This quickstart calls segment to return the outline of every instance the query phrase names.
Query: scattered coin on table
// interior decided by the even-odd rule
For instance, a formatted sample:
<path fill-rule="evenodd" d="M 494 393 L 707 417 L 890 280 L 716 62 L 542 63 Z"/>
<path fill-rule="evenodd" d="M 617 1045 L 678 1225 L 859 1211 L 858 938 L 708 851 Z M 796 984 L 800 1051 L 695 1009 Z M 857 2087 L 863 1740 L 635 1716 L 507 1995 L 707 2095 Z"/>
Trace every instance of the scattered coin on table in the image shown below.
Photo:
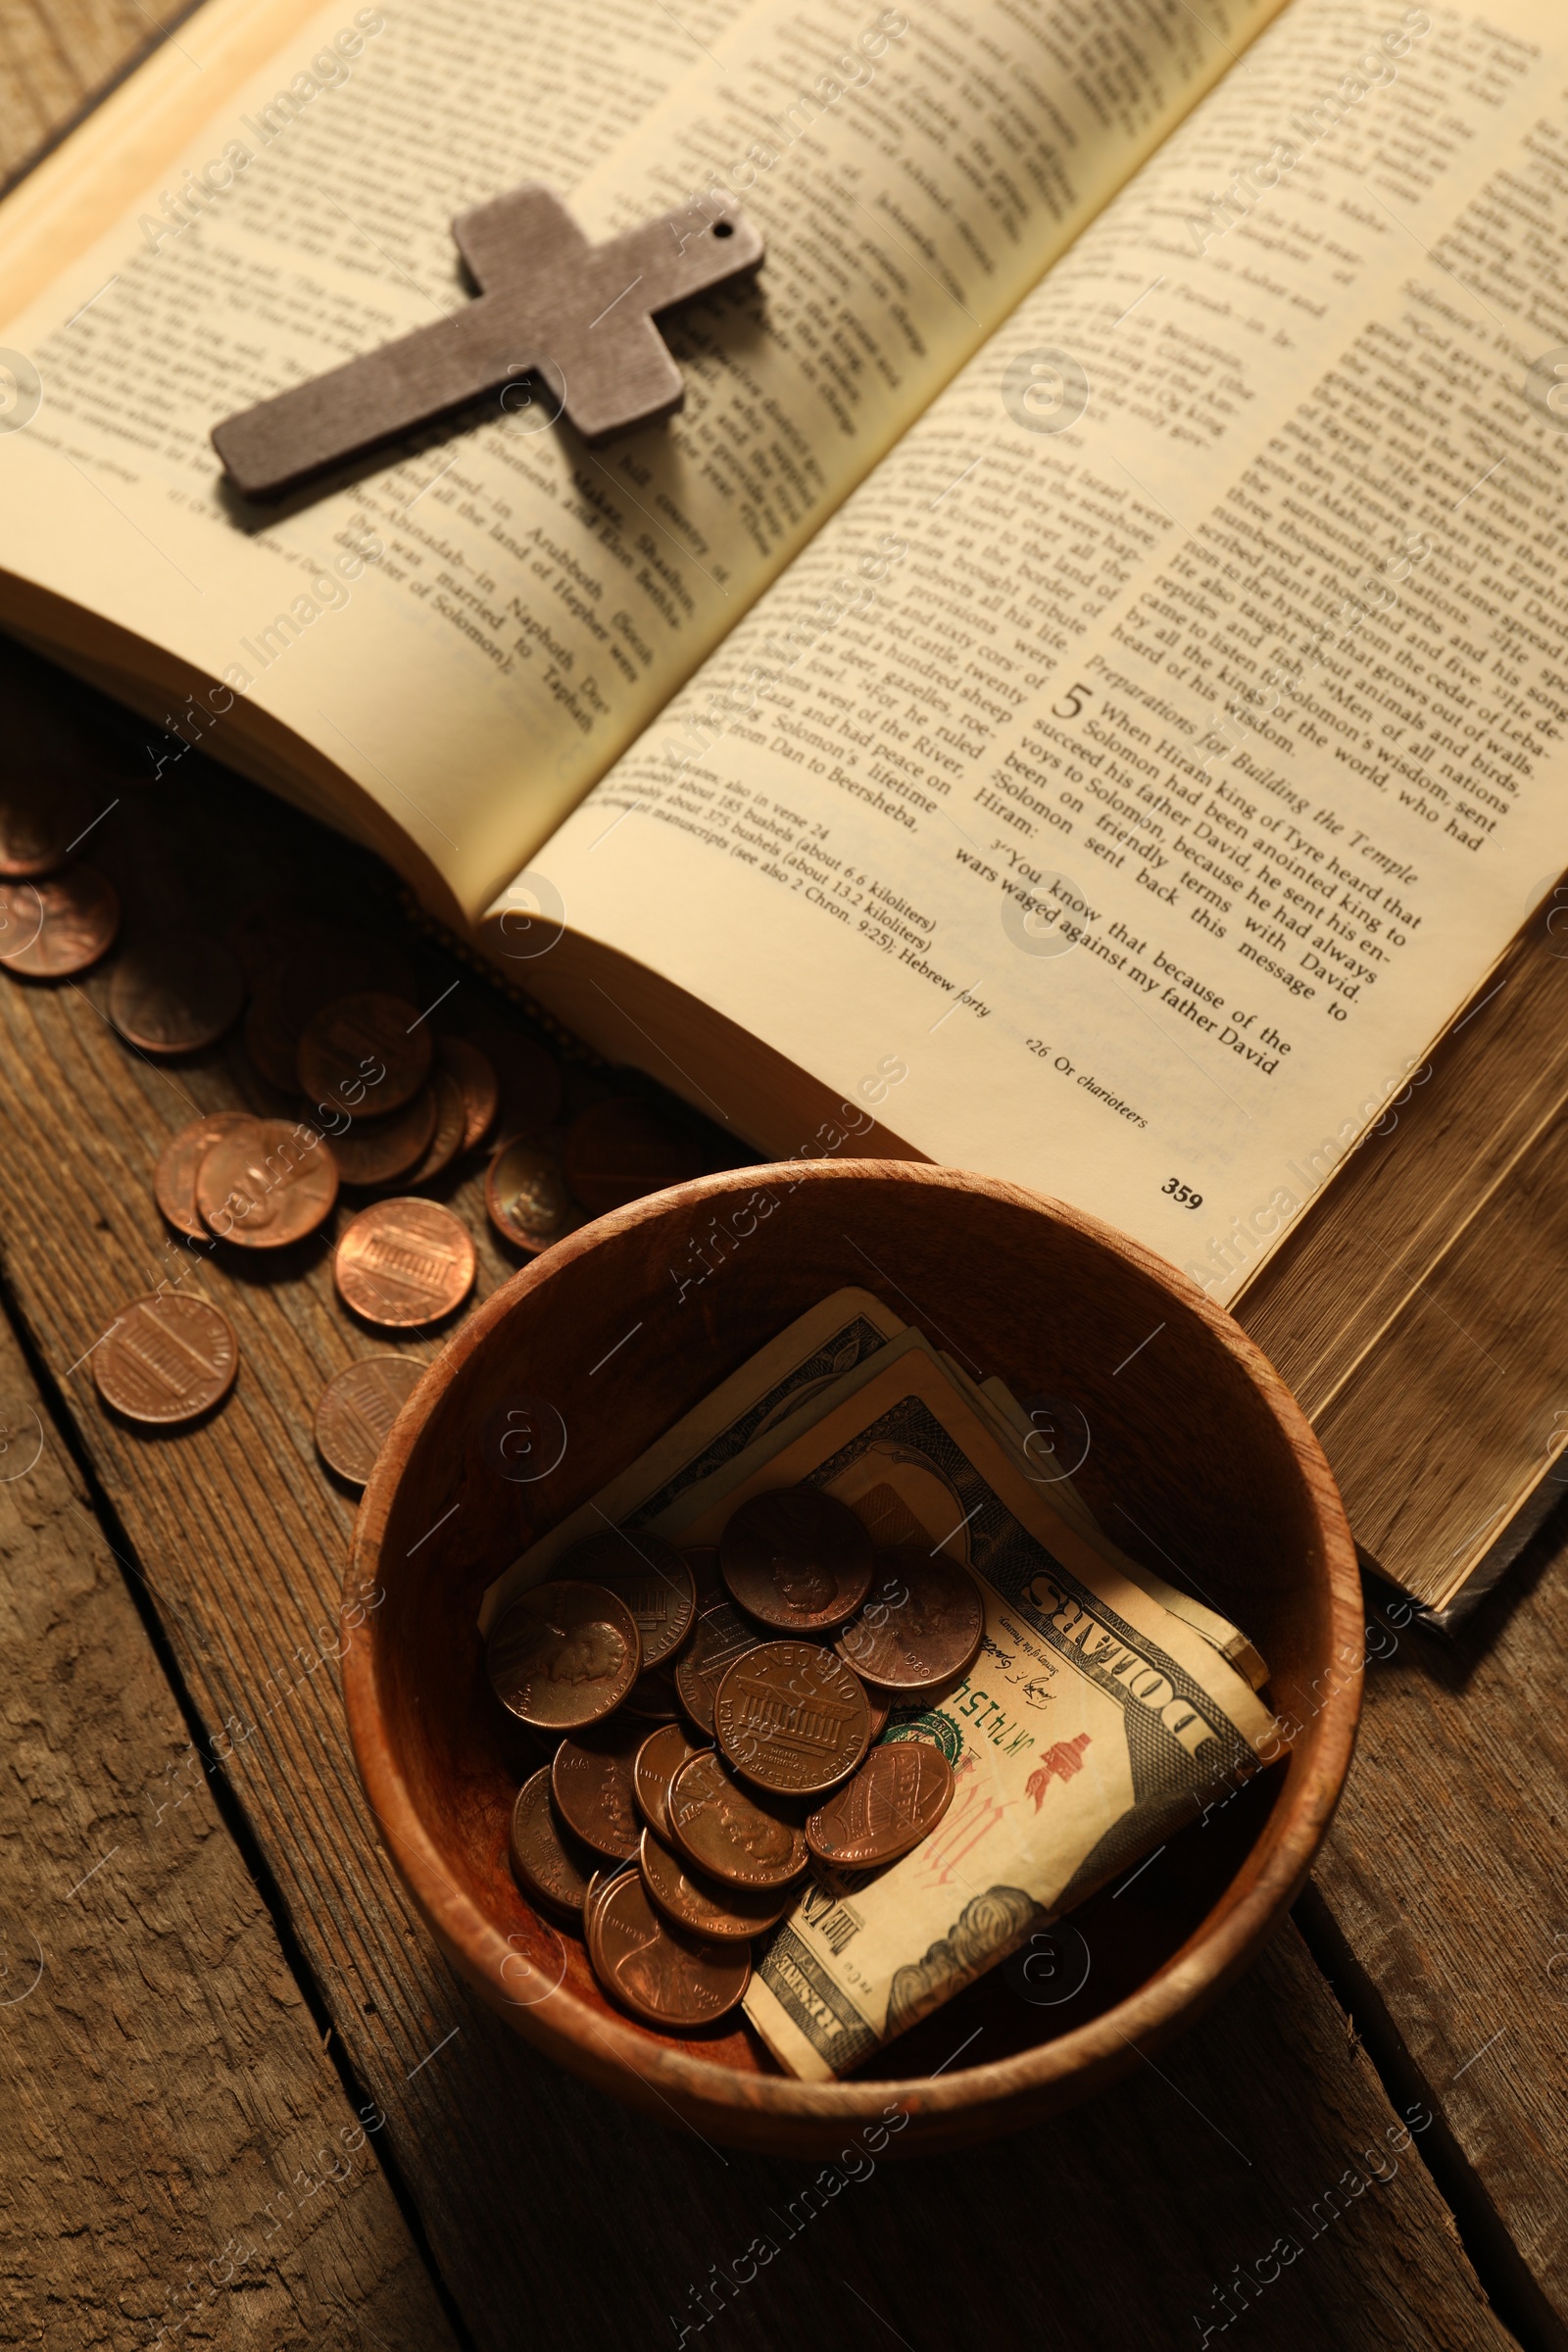
<path fill-rule="evenodd" d="M 258 982 L 242 1032 L 246 1054 L 263 1079 L 277 1092 L 292 1094 L 297 1090 L 296 1036 L 283 1015 L 274 979 Z"/>
<path fill-rule="evenodd" d="M 342 1301 L 365 1320 L 388 1329 L 419 1328 L 452 1313 L 465 1299 L 473 1284 L 477 1261 L 472 1242 L 462 1222 L 444 1206 L 416 1197 L 377 1201 L 358 1214 L 340 1236 L 334 1258 L 334 1279 Z"/>
<path fill-rule="evenodd" d="M 587 1923 L 588 1953 L 596 1975 L 604 1989 L 640 2020 L 667 2031 L 694 2031 L 712 2024 L 738 2005 L 751 1979 L 750 1953 L 744 1946 L 711 1942 L 682 1934 L 651 1906 L 638 1872 L 626 1872 L 607 1887 Z"/>
<path fill-rule="evenodd" d="M 985 1602 L 968 1569 L 942 1551 L 930 1555 L 921 1545 L 901 1545 L 880 1553 L 865 1602 L 834 1639 L 835 1651 L 862 1677 L 905 1701 L 932 1695 L 968 1669 L 978 1655 L 983 1636 Z"/>
<path fill-rule="evenodd" d="M 71 843 L 78 836 L 87 816 L 79 790 L 67 786 L 58 774 L 41 768 L 24 777 L 13 773 L 0 793 L 0 878 L 35 879 L 51 872 L 65 862 Z"/>
<path fill-rule="evenodd" d="M 345 1367 L 331 1380 L 317 1405 L 314 1431 L 317 1446 L 329 1467 L 348 1482 L 365 1486 L 393 1423 L 427 1367 L 414 1357 L 385 1353 L 358 1360 Z"/>
<path fill-rule="evenodd" d="M 808 1642 L 790 1641 L 762 1643 L 729 1667 L 714 1700 L 714 1734 L 723 1756 L 751 1785 L 780 1795 L 816 1795 L 838 1785 L 859 1766 L 870 1744 L 870 1712 L 865 1690 L 856 1674 L 830 1649 Z"/>
<path fill-rule="evenodd" d="M 701 1142 L 677 1112 L 631 1098 L 612 1096 L 587 1108 L 572 1122 L 563 1145 L 563 1164 L 568 1186 L 593 1218 L 640 1198 L 702 1174 L 705 1156 Z"/>
<path fill-rule="evenodd" d="M 284 1248 L 312 1234 L 326 1219 L 336 1199 L 338 1180 L 335 1164 L 318 1140 L 308 1142 L 296 1122 L 254 1118 L 216 1141 L 200 1159 L 196 1180 L 196 1205 L 206 1225 L 217 1236 L 244 1249 Z"/>
<path fill-rule="evenodd" d="M 550 1768 L 552 1794 L 559 1814 L 571 1832 L 597 1854 L 618 1861 L 629 1861 L 635 1853 L 641 1828 L 634 1800 L 634 1764 L 642 1740 L 642 1726 L 619 1717 L 566 1736 L 558 1746 Z"/>
<path fill-rule="evenodd" d="M 330 1122 L 345 1115 L 336 1103 L 319 1106 L 323 1136 L 344 1184 L 356 1188 L 370 1188 L 405 1179 L 418 1166 L 431 1146 L 437 1122 L 437 1101 L 433 1088 L 425 1086 L 396 1112 L 380 1117 L 352 1116 L 340 1133 Z"/>
<path fill-rule="evenodd" d="M 494 1068 L 482 1051 L 467 1039 L 442 1034 L 436 1040 L 437 1067 L 458 1083 L 465 1104 L 466 1122 L 462 1148 L 465 1152 L 476 1149 L 486 1138 L 496 1117 L 499 1101 L 499 1084 Z"/>
<path fill-rule="evenodd" d="M 900 1740 L 874 1748 L 855 1776 L 807 1818 L 805 1838 L 813 1855 L 834 1868 L 877 1868 L 908 1852 L 938 1826 L 953 1799 L 954 1775 L 947 1757 L 939 1747 L 922 1740 Z"/>
<path fill-rule="evenodd" d="M 650 1828 L 644 1831 L 639 1849 L 639 1868 L 647 1892 L 657 1908 L 677 1926 L 690 1933 L 720 1940 L 748 1940 L 776 1925 L 794 1905 L 799 1891 L 794 1884 L 782 1890 L 747 1890 L 704 1876 L 689 1865 Z"/>
<path fill-rule="evenodd" d="M 714 1736 L 713 1706 L 718 1687 L 735 1660 L 760 1644 L 760 1635 L 725 1597 L 718 1598 L 702 1611 L 689 1646 L 675 1664 L 675 1682 L 679 1700 L 691 1722 L 710 1740 Z"/>
<path fill-rule="evenodd" d="M 435 1106 L 434 1130 L 422 1156 L 407 1177 L 411 1185 L 425 1185 L 446 1172 L 463 1149 L 467 1123 L 467 1112 L 462 1087 L 444 1070 L 437 1066 L 426 1090 L 432 1095 Z"/>
<path fill-rule="evenodd" d="M 501 1613 L 490 1631 L 486 1654 L 487 1673 L 498 1699 L 518 1719 L 546 1732 L 576 1731 L 610 1716 L 630 1690 L 640 1669 L 640 1647 L 635 1621 L 615 1594 L 587 1585 L 549 1581 L 518 1594 Z"/>
<path fill-rule="evenodd" d="M 864 1525 L 846 1504 L 809 1487 L 787 1487 L 760 1494 L 740 1505 L 725 1526 L 719 1545 L 720 1570 L 731 1594 L 748 1613 L 778 1631 L 799 1634 L 830 1630 L 850 1619 L 863 1602 L 873 1575 L 875 1552 Z"/>
<path fill-rule="evenodd" d="M 633 1765 L 633 1790 L 642 1817 L 666 1841 L 670 1836 L 667 1811 L 668 1785 L 680 1766 L 703 1749 L 688 1737 L 682 1726 L 672 1723 L 647 1735 L 636 1748 Z"/>
<path fill-rule="evenodd" d="M 177 1054 L 199 1050 L 219 1041 L 238 1018 L 247 994 L 244 973 L 236 957 L 220 941 L 197 933 L 171 933 L 129 948 L 117 964 L 110 982 L 108 1011 L 114 1026 L 130 1044 L 149 1054 Z"/>
<path fill-rule="evenodd" d="M 0 881 L 0 964 L 23 977 L 41 979 L 67 978 L 95 964 L 113 944 L 121 922 L 118 893 L 104 875 L 86 864 L 76 863 L 41 880 Z"/>
<path fill-rule="evenodd" d="M 696 1588 L 692 1571 L 675 1546 L 649 1532 L 607 1529 L 576 1544 L 559 1563 L 560 1575 L 602 1584 L 621 1596 L 638 1623 L 645 1670 L 659 1667 L 673 1656 L 686 1640 L 696 1619 Z"/>
<path fill-rule="evenodd" d="M 384 1116 L 410 1100 L 427 1082 L 434 1056 L 434 1038 L 414 1004 L 393 995 L 368 991 L 337 998 L 310 1016 L 300 1036 L 297 1054 L 298 1082 L 309 1097 L 339 1102 L 347 1108 Z"/>
<path fill-rule="evenodd" d="M 674 1774 L 665 1798 L 672 1840 L 679 1851 L 700 1870 L 730 1885 L 753 1888 L 780 1888 L 799 1878 L 808 1864 L 808 1850 L 802 1830 L 761 1796 L 741 1788 L 712 1750 L 698 1753 Z"/>
<path fill-rule="evenodd" d="M 515 1248 L 537 1255 L 583 1222 L 582 1211 L 572 1199 L 557 1162 L 542 1148 L 519 1138 L 502 1146 L 493 1158 L 485 1180 L 486 1208 L 499 1234 Z"/>
<path fill-rule="evenodd" d="M 531 1775 L 518 1791 L 511 1819 L 509 1849 L 513 1870 L 524 1891 L 545 1911 L 581 1930 L 584 1896 L 597 1860 L 557 1820 L 552 1807 L 550 1767 L 544 1766 Z"/>
<path fill-rule="evenodd" d="M 234 1331 L 225 1317 L 206 1300 L 185 1293 L 169 1292 L 138 1299 L 125 1307 L 92 1354 L 95 1382 L 104 1400 L 128 1419 L 150 1426 L 171 1426 L 191 1420 L 213 1408 L 229 1392 L 237 1373 L 238 1351 Z"/>
<path fill-rule="evenodd" d="M 196 1201 L 196 1175 L 202 1158 L 212 1146 L 251 1122 L 247 1112 L 221 1111 L 201 1116 L 183 1126 L 170 1139 L 158 1160 L 154 1182 L 155 1197 L 165 1219 L 189 1238 L 211 1244 L 212 1234 L 200 1215 Z"/>

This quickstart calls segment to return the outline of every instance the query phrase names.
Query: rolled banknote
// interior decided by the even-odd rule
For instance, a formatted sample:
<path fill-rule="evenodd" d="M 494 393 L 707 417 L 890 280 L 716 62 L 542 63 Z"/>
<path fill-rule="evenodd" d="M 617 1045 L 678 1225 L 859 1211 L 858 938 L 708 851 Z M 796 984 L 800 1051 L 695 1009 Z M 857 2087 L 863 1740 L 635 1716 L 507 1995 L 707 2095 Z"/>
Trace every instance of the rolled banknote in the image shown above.
<path fill-rule="evenodd" d="M 1016 1454 L 925 1350 L 906 1348 L 793 1437 L 738 1481 L 708 1479 L 662 1514 L 658 1532 L 691 1545 L 716 1543 L 731 1512 L 756 1493 L 806 1483 L 854 1507 L 879 1544 L 920 1543 L 964 1561 L 980 1581 L 986 1608 L 983 1649 L 956 1690 L 896 1726 L 896 1736 L 934 1739 L 954 1765 L 956 1792 L 942 1825 L 908 1855 L 848 1888 L 812 1885 L 773 1936 L 743 2001 L 747 2016 L 783 2067 L 808 2080 L 841 2076 L 955 1994 L 1030 1936 L 1200 1816 L 1204 1795 L 1219 1783 L 1254 1772 L 1271 1744 L 1275 1719 L 1244 1679 L 1200 1633 L 1109 1564 L 1023 1474 Z"/>

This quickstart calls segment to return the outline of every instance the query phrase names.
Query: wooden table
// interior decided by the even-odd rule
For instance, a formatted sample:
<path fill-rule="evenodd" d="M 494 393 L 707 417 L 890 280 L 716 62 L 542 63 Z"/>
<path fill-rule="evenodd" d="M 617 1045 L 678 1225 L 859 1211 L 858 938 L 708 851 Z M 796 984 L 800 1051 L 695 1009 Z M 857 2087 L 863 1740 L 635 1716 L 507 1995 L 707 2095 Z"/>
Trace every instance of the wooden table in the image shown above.
<path fill-rule="evenodd" d="M 546 2065 L 472 1999 L 432 1945 L 378 1850 L 348 1753 L 329 1634 L 353 1508 L 316 1460 L 310 1419 L 323 1381 L 355 1352 L 318 1242 L 265 1267 L 203 1271 L 239 1333 L 244 1368 L 230 1403 L 204 1428 L 151 1440 L 110 1422 L 81 1359 L 123 1302 L 154 1286 L 170 1244 L 149 1182 L 161 1143 L 198 1107 L 260 1102 L 236 1044 L 165 1070 L 128 1052 L 107 1025 L 102 975 L 51 989 L 0 981 L 6 1104 L 0 1395 L 0 1623 L 7 1757 L 0 1773 L 1 2343 L 74 2348 L 189 2343 L 411 2348 L 569 2343 L 590 2352 L 712 2338 L 742 2346 L 1190 2346 L 1226 2337 L 1283 2349 L 1568 2345 L 1568 1893 L 1557 1858 L 1568 1794 L 1568 1541 L 1551 1526 L 1457 1643 L 1440 1648 L 1370 1611 L 1367 1719 L 1350 1787 L 1313 1887 L 1269 1954 L 1194 2034 L 1085 2112 L 973 2153 L 837 2176 L 826 2209 L 789 2237 L 780 2222 L 817 2168 L 749 2159 L 628 2115 Z M 120 885 L 131 924 L 204 923 L 303 876 L 359 918 L 400 922 L 395 893 L 370 862 L 195 757 L 102 820 L 92 855 Z M 14 171 L 156 31 L 134 0 L 13 0 L 0 22 L 0 163 Z M 480 1244 L 482 1292 L 506 1276 L 470 1178 L 453 1198 Z M 760 2230 L 782 2250 L 745 2288 L 712 2284 Z M 480 999 L 485 984 L 423 944 L 424 971 Z"/>

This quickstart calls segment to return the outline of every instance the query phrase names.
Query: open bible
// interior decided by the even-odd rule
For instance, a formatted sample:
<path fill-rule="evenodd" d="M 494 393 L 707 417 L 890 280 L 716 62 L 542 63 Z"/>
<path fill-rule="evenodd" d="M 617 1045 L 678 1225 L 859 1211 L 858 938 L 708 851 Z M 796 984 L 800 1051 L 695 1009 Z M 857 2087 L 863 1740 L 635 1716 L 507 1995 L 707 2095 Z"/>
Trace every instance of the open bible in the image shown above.
<path fill-rule="evenodd" d="M 455 0 L 305 10 L 296 0 L 212 0 L 0 209 L 8 405 L 0 419 L 0 624 L 192 743 L 375 848 L 443 922 L 603 1053 L 644 1065 L 738 1135 L 779 1154 L 843 1148 L 856 1105 L 854 1144 L 999 1172 L 1104 1214 L 1250 1319 L 1319 1419 L 1368 1554 L 1435 1610 L 1447 1609 L 1554 1488 L 1563 1319 L 1522 1330 L 1520 1293 L 1558 1282 L 1568 1244 L 1539 1220 L 1505 1286 L 1476 1216 L 1541 1175 L 1565 1086 L 1550 898 L 1567 856 L 1562 481 L 1568 451 L 1568 43 L 1544 0 L 1408 9 L 1395 0 L 910 0 L 906 8 L 793 0 L 473 12 Z M 674 208 L 696 232 L 738 202 L 766 238 L 760 274 L 662 319 L 686 384 L 682 412 L 600 448 L 578 441 L 536 380 L 265 508 L 232 493 L 210 442 L 222 418 L 467 303 L 450 228 L 455 214 L 527 179 L 551 184 L 595 240 Z M 1452 1277 L 1494 1374 L 1483 1407 L 1461 1360 L 1398 1421 L 1433 1357 L 1420 1309 Z"/>

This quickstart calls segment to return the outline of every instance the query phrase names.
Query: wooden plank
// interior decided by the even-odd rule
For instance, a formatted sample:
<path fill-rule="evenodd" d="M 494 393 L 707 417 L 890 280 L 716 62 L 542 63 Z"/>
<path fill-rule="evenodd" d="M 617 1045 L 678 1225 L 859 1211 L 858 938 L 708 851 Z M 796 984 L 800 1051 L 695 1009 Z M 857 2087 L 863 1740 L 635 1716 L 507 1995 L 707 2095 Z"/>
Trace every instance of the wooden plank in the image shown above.
<path fill-rule="evenodd" d="M 433 2352 L 454 2340 L 411 2233 L 318 2033 L 268 1910 L 223 1822 L 147 1632 L 8 1327 L 0 1320 L 0 1666 L 6 1760 L 0 1779 L 0 2132 L 7 2153 L 0 2333 L 7 2345 L 74 2346 L 192 2341 L 302 2345 L 319 2341 Z"/>
<path fill-rule="evenodd" d="M 164 13 L 164 24 L 130 0 L 10 0 L 0 14 L 0 187 L 10 184 L 72 120 L 129 64 L 164 37 L 165 26 L 174 24 L 186 10 L 177 6 Z"/>
<path fill-rule="evenodd" d="M 386 2133 L 463 2315 L 480 2345 L 513 2345 L 524 2317 L 546 2339 L 615 2348 L 697 2325 L 702 2283 L 768 2230 L 780 2245 L 737 2318 L 759 2347 L 900 2336 L 924 2345 L 942 2328 L 1019 2342 L 1049 2324 L 1057 2344 L 1192 2343 L 1194 2313 L 1224 2317 L 1212 2290 L 1293 2231 L 1302 2246 L 1265 2285 L 1271 2345 L 1503 2345 L 1509 2340 L 1484 2302 L 1428 2172 L 1409 2149 L 1388 2185 L 1360 2189 L 1335 2221 L 1298 2220 L 1398 2124 L 1317 1974 L 1289 1936 L 1200 2031 L 1085 2113 L 1006 2143 L 837 2185 L 797 2248 L 785 2218 L 813 2175 L 808 2168 L 742 2158 L 626 2116 L 553 2069 L 472 2000 L 434 1951 L 377 1850 L 351 1768 L 331 1662 L 308 1671 L 315 1627 L 330 1624 L 350 1515 L 314 1461 L 309 1416 L 328 1373 L 368 1347 L 333 1303 L 326 1247 L 309 1243 L 269 1264 L 204 1263 L 195 1277 L 236 1324 L 244 1361 L 233 1397 L 208 1426 L 148 1442 L 100 1412 L 79 1358 L 164 1256 L 149 1182 L 158 1146 L 193 1103 L 219 1108 L 254 1086 L 231 1052 L 158 1071 L 121 1047 L 102 1016 L 103 977 L 52 990 L 0 982 L 0 1034 L 14 1082 L 12 1146 L 0 1160 L 0 1208 L 20 1305 L 122 1518 L 202 1718 L 242 1737 L 229 1774 L 353 2065 L 387 2114 Z M 370 863 L 195 758 L 102 820 L 93 847 L 138 923 L 207 919 L 304 873 L 362 923 L 378 891 Z M 478 1240 L 487 1285 L 502 1273 L 469 1178 L 453 1199 Z M 427 950 L 430 998 L 449 976 Z M 1060 2254 L 1071 2249 L 1071 2297 L 1063 2293 Z"/>

